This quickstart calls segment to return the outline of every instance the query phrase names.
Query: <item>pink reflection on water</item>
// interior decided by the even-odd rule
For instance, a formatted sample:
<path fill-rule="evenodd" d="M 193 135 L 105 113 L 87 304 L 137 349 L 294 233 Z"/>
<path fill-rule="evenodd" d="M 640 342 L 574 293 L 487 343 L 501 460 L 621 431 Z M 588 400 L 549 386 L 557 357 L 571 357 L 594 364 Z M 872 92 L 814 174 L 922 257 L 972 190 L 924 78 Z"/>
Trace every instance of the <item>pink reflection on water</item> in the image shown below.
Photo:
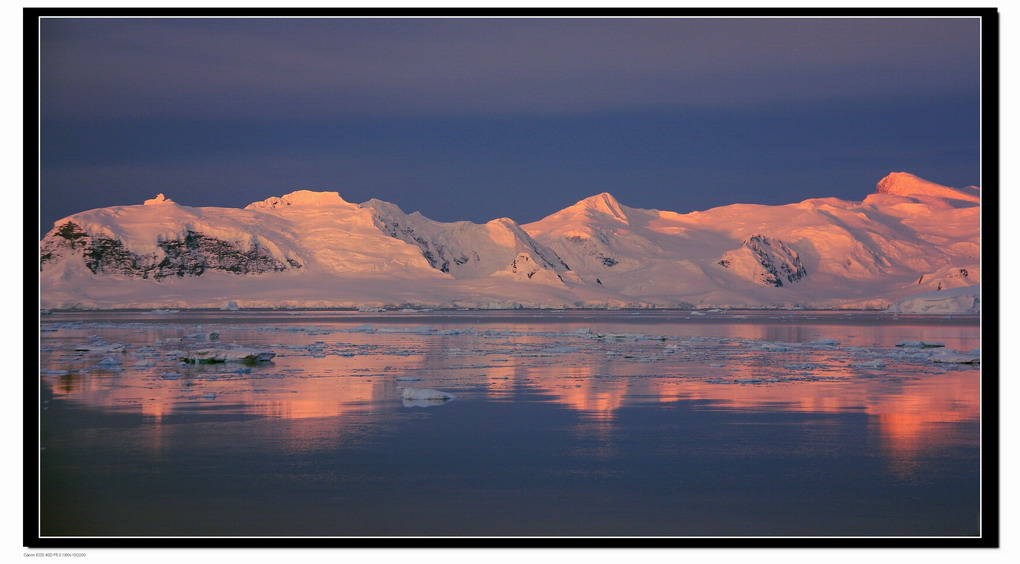
<path fill-rule="evenodd" d="M 128 352 L 115 370 L 94 367 L 99 358 L 67 352 L 67 346 L 87 335 L 85 330 L 50 338 L 51 350 L 43 356 L 43 381 L 57 397 L 95 408 L 140 413 L 156 427 L 175 414 L 214 413 L 274 418 L 287 423 L 279 430 L 307 448 L 310 441 L 324 447 L 344 436 L 353 416 L 401 411 L 400 390 L 406 386 L 452 391 L 460 401 L 513 401 L 525 390 L 582 416 L 584 432 L 609 437 L 621 409 L 651 402 L 706 401 L 696 409 L 865 414 L 892 472 L 908 477 L 926 454 L 975 440 L 959 436 L 951 424 L 980 420 L 979 369 L 923 370 L 891 361 L 881 368 L 861 368 L 845 351 L 847 345 L 888 347 L 904 339 L 937 339 L 964 350 L 976 345 L 975 328 L 922 325 L 789 325 L 744 321 L 734 314 L 732 323 L 661 325 L 614 323 L 476 324 L 472 334 L 349 332 L 350 325 L 327 326 L 344 332 L 266 331 L 220 328 L 222 341 L 266 346 L 279 353 L 272 363 L 255 366 L 182 366 L 165 357 Z M 147 329 L 141 333 L 110 329 L 100 332 L 107 341 L 145 345 L 192 329 L 170 326 L 165 330 Z M 822 338 L 838 339 L 841 347 L 785 350 L 756 347 L 756 343 L 805 343 Z M 594 334 L 645 333 L 669 338 L 636 340 L 572 336 L 572 332 L 590 328 Z M 708 338 L 704 343 L 676 341 L 675 337 Z"/>

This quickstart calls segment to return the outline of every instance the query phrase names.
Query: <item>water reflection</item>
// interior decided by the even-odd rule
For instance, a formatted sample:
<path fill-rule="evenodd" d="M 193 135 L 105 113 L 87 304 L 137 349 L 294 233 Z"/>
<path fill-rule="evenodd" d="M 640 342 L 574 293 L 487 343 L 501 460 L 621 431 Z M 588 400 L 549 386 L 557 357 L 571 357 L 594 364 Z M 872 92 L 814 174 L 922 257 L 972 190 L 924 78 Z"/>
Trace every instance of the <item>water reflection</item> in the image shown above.
<path fill-rule="evenodd" d="M 587 321 L 536 323 L 469 323 L 442 320 L 434 330 L 413 330 L 417 323 L 379 325 L 378 331 L 352 332 L 353 324 L 287 325 L 276 330 L 234 323 L 229 325 L 168 323 L 140 328 L 117 326 L 64 327 L 43 334 L 43 383 L 58 398 L 103 411 L 139 413 L 158 428 L 178 415 L 210 414 L 268 418 L 292 422 L 279 428 L 305 449 L 317 444 L 332 449 L 361 416 L 390 413 L 403 407 L 437 404 L 430 400 L 405 396 L 406 389 L 450 390 L 464 401 L 545 401 L 580 415 L 577 432 L 608 439 L 623 409 L 650 404 L 699 401 L 699 409 L 801 413 L 860 413 L 866 415 L 892 472 L 908 477 L 927 454 L 950 445 L 975 444 L 977 437 L 960 437 L 948 423 L 977 422 L 980 416 L 979 369 L 922 365 L 903 355 L 874 363 L 852 347 L 891 346 L 902 339 L 938 340 L 964 350 L 977 345 L 976 325 L 845 324 L 791 324 L 770 319 L 733 318 L 730 323 L 688 324 L 602 323 Z M 164 349 L 187 346 L 186 335 L 216 329 L 221 342 L 272 348 L 278 355 L 273 362 L 257 365 L 181 365 Z M 127 350 L 105 365 L 100 356 L 73 352 L 73 345 L 93 335 L 110 343 L 127 343 Z M 840 346 L 799 348 L 795 345 L 826 338 L 839 340 Z M 156 432 L 154 450 L 162 449 L 161 434 Z"/>

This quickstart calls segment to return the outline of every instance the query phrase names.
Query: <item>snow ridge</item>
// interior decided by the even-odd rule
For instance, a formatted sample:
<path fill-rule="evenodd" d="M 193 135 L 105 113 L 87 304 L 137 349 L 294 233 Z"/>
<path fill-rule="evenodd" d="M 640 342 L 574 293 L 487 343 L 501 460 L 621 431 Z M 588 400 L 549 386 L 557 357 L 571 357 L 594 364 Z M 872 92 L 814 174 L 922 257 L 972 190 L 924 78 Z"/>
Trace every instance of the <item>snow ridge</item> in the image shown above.
<path fill-rule="evenodd" d="M 888 175 L 878 182 L 876 186 L 876 192 L 880 194 L 889 194 L 903 196 L 928 196 L 960 200 L 977 203 L 981 200 L 978 195 L 936 184 L 906 172 L 893 172 Z"/>
<path fill-rule="evenodd" d="M 525 256 L 536 268 L 552 272 L 557 280 L 561 280 L 558 275 L 571 269 L 554 252 L 538 243 L 514 221 L 508 218 L 499 218 L 484 224 L 476 224 L 469 222 L 444 223 L 431 220 L 417 212 L 407 215 L 397 205 L 377 200 L 371 200 L 360 205 L 375 212 L 374 219 L 378 228 L 391 237 L 418 247 L 431 267 L 456 278 L 474 278 L 491 275 L 513 267 L 513 263 Z M 550 276 L 539 279 L 551 280 Z M 535 278 L 533 273 L 527 279 Z"/>
<path fill-rule="evenodd" d="M 507 217 L 483 223 L 436 221 L 376 199 L 358 205 L 344 201 L 337 192 L 297 191 L 249 204 L 244 209 L 182 206 L 160 194 L 140 205 L 99 208 L 60 219 L 40 243 L 41 307 L 220 307 L 227 302 L 242 307 L 391 307 L 753 307 L 886 308 L 901 299 L 923 291 L 948 291 L 980 283 L 980 200 L 977 188 L 948 188 L 905 173 L 892 173 L 878 183 L 878 191 L 860 201 L 820 198 L 779 206 L 736 204 L 686 214 L 624 206 L 607 192 L 586 198 L 533 223 L 522 225 Z"/>
<path fill-rule="evenodd" d="M 284 195 L 280 197 L 271 197 L 264 200 L 250 203 L 243 209 L 274 209 L 287 206 L 350 206 L 354 205 L 343 200 L 340 196 L 338 192 L 332 191 L 317 192 L 306 190 L 299 190 Z"/>

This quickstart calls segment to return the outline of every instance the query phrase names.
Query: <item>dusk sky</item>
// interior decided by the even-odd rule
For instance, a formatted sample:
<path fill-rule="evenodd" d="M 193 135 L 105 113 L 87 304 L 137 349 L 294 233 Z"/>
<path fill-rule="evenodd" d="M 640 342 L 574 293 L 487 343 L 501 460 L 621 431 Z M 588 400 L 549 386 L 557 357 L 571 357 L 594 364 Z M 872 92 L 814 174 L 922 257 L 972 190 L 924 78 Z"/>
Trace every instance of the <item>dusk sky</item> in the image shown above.
<path fill-rule="evenodd" d="M 686 212 L 734 203 L 783 204 L 826 195 L 860 201 L 888 171 L 907 171 L 947 186 L 980 185 L 979 19 L 797 19 L 44 19 L 41 28 L 41 216 L 43 232 L 62 216 L 97 207 L 137 204 L 161 192 L 183 205 L 235 207 L 301 189 L 338 191 L 345 200 L 358 203 L 375 197 L 441 221 L 486 221 L 503 215 L 527 224 L 597 192 L 609 191 L 627 206 Z"/>

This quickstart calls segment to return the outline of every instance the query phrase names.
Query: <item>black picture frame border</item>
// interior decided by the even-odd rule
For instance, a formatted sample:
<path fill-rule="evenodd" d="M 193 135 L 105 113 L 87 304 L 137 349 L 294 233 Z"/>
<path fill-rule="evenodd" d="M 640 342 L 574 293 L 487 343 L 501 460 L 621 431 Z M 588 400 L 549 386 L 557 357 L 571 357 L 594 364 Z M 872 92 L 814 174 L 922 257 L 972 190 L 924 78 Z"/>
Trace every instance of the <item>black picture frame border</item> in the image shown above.
<path fill-rule="evenodd" d="M 24 335 L 38 334 L 39 130 L 39 113 L 39 22 L 41 18 L 126 17 L 374 17 L 385 18 L 408 17 L 629 17 L 810 17 L 827 18 L 870 17 L 972 17 L 981 18 L 982 190 L 982 334 L 981 533 L 973 537 L 120 537 L 44 537 L 39 534 L 39 450 L 38 363 L 25 362 L 24 384 L 24 471 L 23 544 L 28 549 L 94 549 L 366 548 L 998 548 L 1000 544 L 1000 509 L 999 284 L 1000 272 L 998 267 L 1000 134 L 999 55 L 1000 22 L 998 8 L 23 8 L 24 53 L 24 193 L 25 263 Z"/>

